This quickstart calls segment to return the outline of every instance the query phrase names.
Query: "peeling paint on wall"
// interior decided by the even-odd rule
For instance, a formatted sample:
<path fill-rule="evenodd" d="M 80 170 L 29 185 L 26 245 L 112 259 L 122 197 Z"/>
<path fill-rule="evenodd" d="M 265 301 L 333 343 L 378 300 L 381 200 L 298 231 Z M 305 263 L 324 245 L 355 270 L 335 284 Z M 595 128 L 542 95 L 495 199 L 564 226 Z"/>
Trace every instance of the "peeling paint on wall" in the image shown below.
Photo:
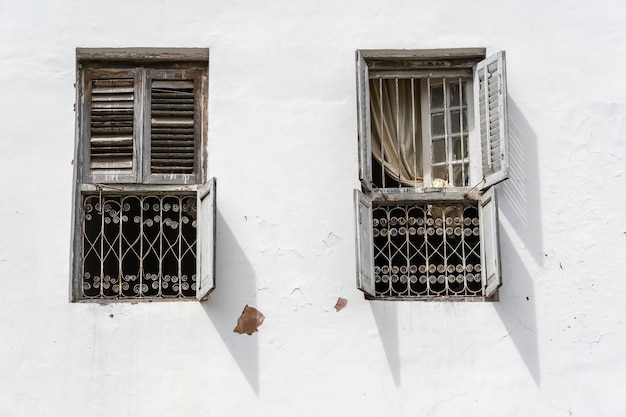
<path fill-rule="evenodd" d="M 347 306 L 347 304 L 348 300 L 341 297 L 339 297 L 334 307 L 337 313 L 338 312 L 340 311 Z"/>
<path fill-rule="evenodd" d="M 246 305 L 242 313 L 237 322 L 237 324 L 233 331 L 240 334 L 244 334 L 252 335 L 253 333 L 258 331 L 258 327 L 262 325 L 264 321 L 265 317 L 262 313 L 255 308 Z"/>

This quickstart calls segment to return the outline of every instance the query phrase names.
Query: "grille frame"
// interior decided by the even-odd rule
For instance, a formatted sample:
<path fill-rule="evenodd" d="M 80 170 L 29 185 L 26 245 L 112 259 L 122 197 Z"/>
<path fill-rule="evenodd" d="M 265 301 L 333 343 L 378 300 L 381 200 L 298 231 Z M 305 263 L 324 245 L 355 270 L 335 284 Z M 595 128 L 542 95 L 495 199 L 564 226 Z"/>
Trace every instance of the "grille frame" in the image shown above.
<path fill-rule="evenodd" d="M 475 200 L 467 200 L 450 202 L 410 201 L 402 202 L 372 201 L 372 243 L 374 250 L 374 265 L 375 295 L 367 298 L 393 300 L 474 301 L 485 300 L 482 268 L 480 230 L 479 203 Z"/>

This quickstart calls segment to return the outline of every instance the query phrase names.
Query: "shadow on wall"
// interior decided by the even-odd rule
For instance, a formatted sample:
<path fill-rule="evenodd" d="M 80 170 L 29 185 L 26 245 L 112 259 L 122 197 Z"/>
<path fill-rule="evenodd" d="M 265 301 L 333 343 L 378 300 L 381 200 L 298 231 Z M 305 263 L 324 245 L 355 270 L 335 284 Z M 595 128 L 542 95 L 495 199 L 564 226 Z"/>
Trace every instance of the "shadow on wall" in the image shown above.
<path fill-rule="evenodd" d="M 369 300 L 368 302 L 375 320 L 379 336 L 382 343 L 389 367 L 393 377 L 395 384 L 398 388 L 401 384 L 401 366 L 399 344 L 398 323 L 397 302 Z"/>
<path fill-rule="evenodd" d="M 539 170 L 539 161 L 536 135 L 527 121 L 515 103 L 509 95 L 508 102 L 508 125 L 510 157 L 510 179 L 498 185 L 499 209 L 500 215 L 505 217 L 537 264 L 543 266 L 544 258 L 542 238 L 541 205 Z"/>
<path fill-rule="evenodd" d="M 254 270 L 247 260 L 243 251 L 218 209 L 216 217 L 217 238 L 216 249 L 216 288 L 209 301 L 202 303 L 203 308 L 251 387 L 255 393 L 259 395 L 259 356 L 258 335 L 240 335 L 233 331 L 245 305 L 256 307 L 256 280 Z M 228 269 L 224 264 L 228 263 Z"/>
<path fill-rule="evenodd" d="M 500 244 L 502 259 L 504 284 L 500 291 L 500 301 L 492 303 L 508 334 L 536 384 L 540 386 L 540 369 L 537 334 L 533 273 L 540 270 L 543 264 L 543 256 L 538 152 L 536 135 L 513 100 L 509 97 L 509 137 L 511 172 L 511 178 L 498 186 L 498 191 L 500 222 Z M 401 384 L 401 366 L 398 327 L 397 305 L 393 302 L 377 301 L 369 301 L 391 373 L 397 387 Z M 520 251 L 531 254 L 531 266 L 524 264 Z"/>
<path fill-rule="evenodd" d="M 540 386 L 540 369 L 537 334 L 537 324 L 535 308 L 535 297 L 533 277 L 541 270 L 544 261 L 542 236 L 541 206 L 538 147 L 536 134 L 522 114 L 514 101 L 509 95 L 508 106 L 510 163 L 511 174 L 508 180 L 499 185 L 500 245 L 502 257 L 503 285 L 499 291 L 500 299 L 494 306 L 512 341 L 537 385 Z"/>
<path fill-rule="evenodd" d="M 500 290 L 500 301 L 493 303 L 495 309 L 509 336 L 537 386 L 540 386 L 540 370 L 535 303 L 534 285 L 531 273 L 526 267 L 517 253 L 508 232 L 500 228 L 500 245 L 512 254 L 505 259 L 508 273 L 503 277 L 505 281 Z"/>

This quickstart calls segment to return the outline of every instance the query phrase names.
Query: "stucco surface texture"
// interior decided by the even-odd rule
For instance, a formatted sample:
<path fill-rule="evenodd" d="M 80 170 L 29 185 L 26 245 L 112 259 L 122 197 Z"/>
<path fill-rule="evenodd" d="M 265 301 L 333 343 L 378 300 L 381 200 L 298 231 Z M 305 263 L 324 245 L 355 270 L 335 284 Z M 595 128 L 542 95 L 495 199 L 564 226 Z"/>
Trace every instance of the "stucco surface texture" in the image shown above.
<path fill-rule="evenodd" d="M 5 416 L 404 416 L 625 416 L 624 376 L 626 372 L 626 288 L 623 283 L 626 260 L 626 85 L 623 81 L 626 2 L 551 1 L 281 1 L 20 1 L 0 0 L 0 415 Z M 498 186 L 503 282 L 498 303 L 386 302 L 365 300 L 355 285 L 353 190 L 358 187 L 355 49 L 486 47 L 488 53 L 507 50 L 511 179 Z M 208 302 L 69 303 L 72 190 L 75 126 L 76 47 L 209 47 L 209 175 L 217 178 L 217 287 Z M 245 304 L 257 309 L 266 317 L 258 332 L 250 335 L 233 332 Z M 334 308 L 339 296 L 348 301 L 340 312 Z"/>

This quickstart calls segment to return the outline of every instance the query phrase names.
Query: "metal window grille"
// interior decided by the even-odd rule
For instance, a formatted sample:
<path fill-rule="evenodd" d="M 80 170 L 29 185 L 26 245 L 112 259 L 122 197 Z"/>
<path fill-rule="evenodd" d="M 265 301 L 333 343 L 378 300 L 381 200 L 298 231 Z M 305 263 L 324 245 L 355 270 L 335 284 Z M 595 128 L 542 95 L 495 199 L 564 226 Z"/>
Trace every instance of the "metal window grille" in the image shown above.
<path fill-rule="evenodd" d="M 86 195 L 83 199 L 82 240 L 83 247 L 82 264 L 82 293 L 84 298 L 196 298 L 196 250 L 197 246 L 196 195 Z"/>
<path fill-rule="evenodd" d="M 440 296 L 459 297 L 478 296 L 482 294 L 479 220 L 477 202 L 464 202 L 460 204 L 418 204 L 374 205 L 373 212 L 374 268 L 376 296 L 385 297 L 429 297 Z"/>

